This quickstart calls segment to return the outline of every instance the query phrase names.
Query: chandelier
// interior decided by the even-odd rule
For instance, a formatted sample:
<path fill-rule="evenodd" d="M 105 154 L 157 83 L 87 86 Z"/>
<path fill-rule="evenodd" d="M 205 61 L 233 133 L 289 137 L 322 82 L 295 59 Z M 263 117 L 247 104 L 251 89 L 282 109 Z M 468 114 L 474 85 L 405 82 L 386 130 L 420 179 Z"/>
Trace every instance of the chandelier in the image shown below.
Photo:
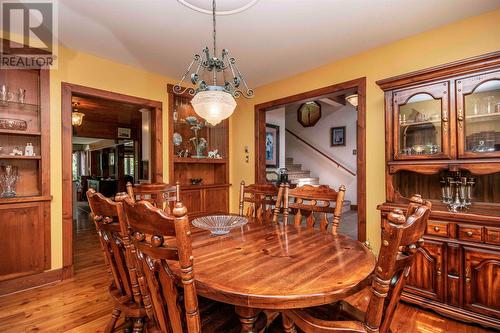
<path fill-rule="evenodd" d="M 236 103 L 235 98 L 242 96 L 246 98 L 251 98 L 254 94 L 253 90 L 249 88 L 245 79 L 236 64 L 236 59 L 230 56 L 228 49 L 222 49 L 220 58 L 217 57 L 216 38 L 216 1 L 213 0 L 212 5 L 213 37 L 213 54 L 210 54 L 209 48 L 205 47 L 202 52 L 202 56 L 195 54 L 190 64 L 178 84 L 173 87 L 174 93 L 179 94 L 187 93 L 193 97 L 191 103 L 196 113 L 212 125 L 216 125 L 225 119 L 231 116 L 236 107 Z M 189 74 L 190 80 L 195 87 L 182 88 L 182 86 Z"/>

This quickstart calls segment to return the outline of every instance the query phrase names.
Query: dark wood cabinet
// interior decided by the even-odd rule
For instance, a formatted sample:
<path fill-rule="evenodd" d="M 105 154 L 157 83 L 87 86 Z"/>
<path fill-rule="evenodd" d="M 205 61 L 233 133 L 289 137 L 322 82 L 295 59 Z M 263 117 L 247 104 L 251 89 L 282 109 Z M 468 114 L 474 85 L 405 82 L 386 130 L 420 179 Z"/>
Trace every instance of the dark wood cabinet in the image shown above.
<path fill-rule="evenodd" d="M 387 213 L 394 208 L 404 209 L 410 196 L 417 193 L 432 201 L 433 205 L 424 240 L 424 245 L 417 254 L 402 299 L 456 319 L 500 329 L 500 89 L 500 51 L 489 54 L 383 80 L 377 82 L 385 93 L 386 147 L 386 202 L 378 207 L 382 214 L 382 224 L 386 223 Z M 458 200 L 464 203 L 465 194 L 457 190 L 451 193 L 452 201 L 448 200 L 445 184 L 451 179 L 456 185 L 458 180 L 472 180 L 472 203 L 454 212 L 449 204 Z"/>
<path fill-rule="evenodd" d="M 500 253 L 494 250 L 480 249 L 464 246 L 464 303 L 464 308 L 490 316 L 500 318 Z"/>
<path fill-rule="evenodd" d="M 410 290 L 415 293 L 431 299 L 442 301 L 443 299 L 444 285 L 443 275 L 444 269 L 443 262 L 445 244 L 441 242 L 431 241 L 427 240 L 422 248 L 421 247 L 416 255 L 414 264 L 411 269 L 411 274 L 408 279 L 407 284 L 407 290 Z"/>

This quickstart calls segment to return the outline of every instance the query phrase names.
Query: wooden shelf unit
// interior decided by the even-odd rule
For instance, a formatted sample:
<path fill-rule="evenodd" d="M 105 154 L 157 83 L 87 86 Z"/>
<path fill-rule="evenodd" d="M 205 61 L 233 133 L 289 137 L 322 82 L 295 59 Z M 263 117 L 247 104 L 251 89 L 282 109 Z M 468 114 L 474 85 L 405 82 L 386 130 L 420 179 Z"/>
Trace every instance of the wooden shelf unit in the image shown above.
<path fill-rule="evenodd" d="M 35 286 L 40 279 L 34 277 L 51 268 L 50 237 L 50 172 L 49 167 L 50 149 L 49 145 L 50 135 L 50 114 L 49 101 L 50 97 L 49 70 L 45 69 L 8 69 L 0 68 L 0 85 L 6 85 L 9 92 L 17 93 L 21 89 L 26 89 L 26 98 L 24 103 L 0 101 L 0 118 L 19 119 L 27 122 L 27 127 L 25 131 L 9 129 L 0 129 L 0 165 L 2 170 L 7 164 L 16 168 L 19 176 L 16 188 L 16 196 L 11 198 L 0 198 L 0 234 L 4 236 L 4 241 L 0 243 L 0 252 L 2 256 L 0 260 L 0 282 L 17 279 L 32 279 L 29 286 Z M 10 156 L 12 148 L 17 147 L 24 152 L 25 145 L 32 142 L 36 156 Z M 19 282 L 20 289 L 25 284 Z"/>
<path fill-rule="evenodd" d="M 500 117 L 500 113 L 474 115 L 468 103 L 471 95 L 477 100 L 482 84 L 496 82 L 498 86 L 487 89 L 488 95 L 500 96 L 500 51 L 485 55 L 379 81 L 376 83 L 385 91 L 386 147 L 386 202 L 378 207 L 382 216 L 382 227 L 387 223 L 387 214 L 394 208 L 405 209 L 410 195 L 417 193 L 434 202 L 424 238 L 424 246 L 420 249 L 411 271 L 402 299 L 456 319 L 500 329 L 500 307 L 499 298 L 491 295 L 500 295 L 498 280 L 500 273 L 500 182 L 500 151 L 475 151 L 466 143 L 471 132 L 496 148 L 500 146 L 500 123 L 489 121 L 494 117 Z M 439 135 L 442 141 L 438 157 L 430 154 L 401 156 L 399 147 L 400 139 L 398 129 L 402 125 L 398 123 L 398 109 L 416 94 L 427 94 L 442 100 L 440 112 L 442 116 Z M 441 202 L 440 178 L 454 172 L 461 172 L 462 176 L 474 177 L 476 181 L 474 189 L 472 204 L 469 210 L 451 213 L 446 205 Z M 472 119 L 485 119 L 485 123 L 467 122 Z"/>
<path fill-rule="evenodd" d="M 174 183 L 179 181 L 181 185 L 181 201 L 187 206 L 189 217 L 194 217 L 212 213 L 229 213 L 229 147 L 228 143 L 229 127 L 228 119 L 223 121 L 215 127 L 205 124 L 199 132 L 199 136 L 207 139 L 208 147 L 204 152 L 206 156 L 208 151 L 217 149 L 222 158 L 218 159 L 210 158 L 178 157 L 178 151 L 188 149 L 193 156 L 196 152 L 189 140 L 193 135 L 190 125 L 185 121 L 186 117 L 196 117 L 199 121 L 204 122 L 194 111 L 190 103 L 192 96 L 186 94 L 182 95 L 174 94 L 172 85 L 168 85 L 167 90 L 169 101 L 169 110 L 168 114 L 169 120 L 168 142 L 169 152 L 169 182 Z M 178 146 L 173 145 L 173 136 L 175 132 L 182 136 L 182 143 Z M 202 178 L 201 184 L 195 185 L 191 183 L 191 178 Z"/>

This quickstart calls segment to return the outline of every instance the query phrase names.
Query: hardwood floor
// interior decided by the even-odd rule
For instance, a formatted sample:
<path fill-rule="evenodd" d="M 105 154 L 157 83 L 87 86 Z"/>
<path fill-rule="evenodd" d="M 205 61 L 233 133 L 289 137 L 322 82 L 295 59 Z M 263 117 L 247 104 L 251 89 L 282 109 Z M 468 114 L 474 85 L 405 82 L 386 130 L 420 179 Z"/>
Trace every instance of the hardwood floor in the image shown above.
<path fill-rule="evenodd" d="M 4 333 L 35 332 L 72 332 L 77 333 L 102 332 L 111 315 L 112 307 L 107 293 L 108 279 L 103 257 L 93 225 L 88 222 L 86 211 L 79 208 L 77 226 L 75 236 L 75 273 L 74 278 L 55 284 L 0 297 L 0 332 Z M 401 304 L 396 313 L 396 317 L 392 326 L 392 333 L 481 333 L 494 332 L 479 327 L 465 324 L 451 320 L 406 304 Z M 122 331 L 119 326 L 115 332 Z"/>

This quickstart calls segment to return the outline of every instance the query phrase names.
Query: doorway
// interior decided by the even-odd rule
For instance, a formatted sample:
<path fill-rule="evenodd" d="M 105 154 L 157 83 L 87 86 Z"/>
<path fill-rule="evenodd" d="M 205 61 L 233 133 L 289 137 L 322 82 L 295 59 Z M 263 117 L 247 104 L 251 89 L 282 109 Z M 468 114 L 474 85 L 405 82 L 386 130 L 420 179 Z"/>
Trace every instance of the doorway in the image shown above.
<path fill-rule="evenodd" d="M 74 269 L 92 263 L 78 258 L 85 253 L 85 247 L 98 245 L 95 241 L 95 229 L 92 221 L 88 218 L 90 210 L 86 198 L 86 191 L 90 186 L 108 197 L 113 197 L 116 193 L 125 191 L 126 182 L 162 182 L 161 102 L 158 102 L 96 89 L 63 83 L 62 88 L 62 137 L 63 147 L 62 151 L 63 173 L 63 278 L 71 277 Z M 79 113 L 82 121 L 77 120 Z"/>
<path fill-rule="evenodd" d="M 273 119 L 281 109 L 284 115 L 288 112 L 293 112 L 297 123 L 312 121 L 321 122 L 321 106 L 326 109 L 325 104 L 332 106 L 336 104 L 344 104 L 346 96 L 357 95 L 357 101 L 355 125 L 350 129 L 350 134 L 354 129 L 356 145 L 350 149 L 351 154 L 355 154 L 352 163 L 346 163 L 347 153 L 343 159 L 329 153 L 329 151 L 338 151 L 346 137 L 349 133 L 343 124 L 333 125 L 324 133 L 326 143 L 324 149 L 321 149 L 321 144 L 312 136 L 308 139 L 282 123 L 283 128 L 280 132 L 281 139 L 287 142 L 296 141 L 298 146 L 305 148 L 311 156 L 316 155 L 340 171 L 338 175 L 341 179 L 346 174 L 346 180 L 350 176 L 355 178 L 351 188 L 355 186 L 356 192 L 355 197 L 350 199 L 353 203 L 351 207 L 355 212 L 344 214 L 344 218 L 351 226 L 347 232 L 362 242 L 366 240 L 366 148 L 365 136 L 366 88 L 366 77 L 353 80 L 264 103 L 255 106 L 255 156 L 255 178 L 258 183 L 268 182 L 273 171 L 280 167 L 292 166 L 294 167 L 300 164 L 294 162 L 290 153 L 287 160 L 286 149 L 283 145 L 281 151 L 276 156 L 281 157 L 282 161 L 273 165 L 266 156 L 266 137 L 277 125 L 270 123 L 266 124 L 266 119 Z M 312 118 L 308 117 L 305 121 L 300 119 L 299 111 L 301 107 L 305 110 L 311 109 Z M 312 183 L 321 182 L 321 177 L 305 177 L 305 172 L 303 172 L 304 183 Z M 302 124 L 297 127 L 302 129 L 311 124 Z M 326 149 L 326 145 L 336 147 L 334 150 Z M 304 160 L 310 163 L 311 158 Z M 316 122 L 311 127 L 317 127 Z M 357 224 L 356 225 L 352 229 L 352 223 Z M 323 173 L 324 177 L 330 176 Z M 315 133 L 320 131 L 313 129 Z M 318 114 L 318 104 L 320 110 Z M 336 181 L 332 179 L 332 184 Z M 339 180 L 344 184 L 344 180 Z"/>

